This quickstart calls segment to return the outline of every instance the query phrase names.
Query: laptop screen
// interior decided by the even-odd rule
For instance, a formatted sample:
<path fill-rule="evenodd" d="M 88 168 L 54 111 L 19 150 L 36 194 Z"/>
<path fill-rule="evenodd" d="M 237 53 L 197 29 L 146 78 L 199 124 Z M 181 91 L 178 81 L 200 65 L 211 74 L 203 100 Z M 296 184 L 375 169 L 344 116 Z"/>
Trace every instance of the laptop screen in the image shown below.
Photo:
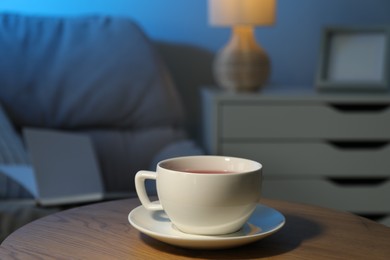
<path fill-rule="evenodd" d="M 92 143 L 90 139 L 87 135 L 55 130 L 30 128 L 26 128 L 22 131 L 33 166 L 37 191 L 37 199 L 40 204 L 45 205 L 54 205 L 74 203 L 82 203 L 102 199 L 104 191 L 103 183 L 98 163 Z"/>

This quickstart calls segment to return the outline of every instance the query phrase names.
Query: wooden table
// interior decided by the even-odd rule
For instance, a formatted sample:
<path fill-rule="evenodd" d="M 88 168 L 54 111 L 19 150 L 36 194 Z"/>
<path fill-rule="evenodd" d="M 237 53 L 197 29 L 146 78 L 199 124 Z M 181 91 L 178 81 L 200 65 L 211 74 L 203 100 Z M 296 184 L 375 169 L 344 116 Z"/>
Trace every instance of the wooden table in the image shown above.
<path fill-rule="evenodd" d="M 48 216 L 26 225 L 13 233 L 0 245 L 0 259 L 95 259 L 186 259 L 190 258 L 205 259 L 255 259 L 259 258 L 276 259 L 390 259 L 390 228 L 364 218 L 347 213 L 314 206 L 264 199 L 260 202 L 281 211 L 286 217 L 286 225 L 276 233 L 252 244 L 236 248 L 221 250 L 191 250 L 172 246 L 161 242 L 140 233 L 128 223 L 128 213 L 139 204 L 138 199 L 128 199 L 94 204 L 71 209 Z"/>

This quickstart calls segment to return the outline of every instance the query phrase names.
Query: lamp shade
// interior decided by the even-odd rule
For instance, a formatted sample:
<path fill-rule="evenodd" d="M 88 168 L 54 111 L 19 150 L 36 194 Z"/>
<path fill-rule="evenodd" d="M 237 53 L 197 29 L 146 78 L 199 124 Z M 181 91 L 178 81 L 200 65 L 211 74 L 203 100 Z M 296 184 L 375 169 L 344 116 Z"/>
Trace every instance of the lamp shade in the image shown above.
<path fill-rule="evenodd" d="M 271 25 L 274 23 L 275 19 L 276 0 L 209 0 L 209 21 L 211 25 L 220 26 L 247 25 Z"/>

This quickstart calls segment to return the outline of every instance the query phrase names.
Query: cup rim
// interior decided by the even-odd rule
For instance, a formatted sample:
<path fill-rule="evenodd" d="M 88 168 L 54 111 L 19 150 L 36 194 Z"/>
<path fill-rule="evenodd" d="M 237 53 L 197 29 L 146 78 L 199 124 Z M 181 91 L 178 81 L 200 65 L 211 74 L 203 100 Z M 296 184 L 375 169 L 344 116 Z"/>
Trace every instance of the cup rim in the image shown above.
<path fill-rule="evenodd" d="M 179 160 L 198 159 L 207 159 L 211 160 L 215 159 L 232 160 L 241 160 L 252 164 L 257 166 L 252 169 L 243 171 L 236 172 L 232 172 L 220 173 L 222 172 L 214 173 L 207 173 L 206 176 L 217 176 L 232 175 L 249 173 L 258 171 L 262 170 L 263 166 L 260 162 L 253 160 L 245 158 L 232 156 L 212 155 L 191 155 L 189 156 L 181 156 L 169 158 L 161 161 L 157 164 L 157 168 L 159 168 L 172 172 L 178 172 L 184 174 L 191 174 L 189 175 L 195 174 L 199 175 L 199 173 L 184 170 L 178 169 L 174 169 L 164 166 L 164 164 L 166 164 L 170 162 Z"/>

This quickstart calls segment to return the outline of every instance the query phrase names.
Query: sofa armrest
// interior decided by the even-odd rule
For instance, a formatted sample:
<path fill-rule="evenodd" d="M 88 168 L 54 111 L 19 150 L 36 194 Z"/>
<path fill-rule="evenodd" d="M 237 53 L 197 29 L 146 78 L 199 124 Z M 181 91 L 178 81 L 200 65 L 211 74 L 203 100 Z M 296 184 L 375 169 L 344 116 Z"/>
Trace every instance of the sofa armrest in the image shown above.
<path fill-rule="evenodd" d="M 188 139 L 178 141 L 174 142 L 167 145 L 157 153 L 154 157 L 150 166 L 150 170 L 151 169 L 155 170 L 158 163 L 159 162 L 166 159 L 174 157 L 186 156 L 197 155 L 203 155 L 204 151 L 193 141 Z"/>

